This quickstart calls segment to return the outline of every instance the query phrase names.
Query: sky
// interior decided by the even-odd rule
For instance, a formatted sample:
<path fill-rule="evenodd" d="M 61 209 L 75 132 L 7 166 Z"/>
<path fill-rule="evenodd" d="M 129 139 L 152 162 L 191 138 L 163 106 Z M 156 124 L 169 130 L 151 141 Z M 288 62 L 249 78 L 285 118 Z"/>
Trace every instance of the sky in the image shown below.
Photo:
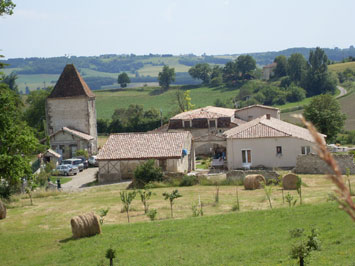
<path fill-rule="evenodd" d="M 29 57 L 48 57 L 69 55 L 82 56 L 92 56 L 104 54 L 172 54 L 176 55 L 193 53 L 197 55 L 205 53 L 209 55 L 234 54 L 270 51 L 276 51 L 294 47 L 310 47 L 347 48 L 351 45 L 355 45 L 355 14 L 355 0 L 201 0 L 43 0 L 12 0 L 17 5 L 12 16 L 7 15 L 0 17 L 0 51 L 6 58 Z"/>

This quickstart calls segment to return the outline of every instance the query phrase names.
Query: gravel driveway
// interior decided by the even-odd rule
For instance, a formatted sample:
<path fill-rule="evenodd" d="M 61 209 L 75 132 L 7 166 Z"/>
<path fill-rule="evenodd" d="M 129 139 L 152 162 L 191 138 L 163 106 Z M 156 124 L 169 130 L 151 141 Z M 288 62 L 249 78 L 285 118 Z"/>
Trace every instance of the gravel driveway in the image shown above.
<path fill-rule="evenodd" d="M 84 188 L 86 185 L 87 184 L 92 182 L 95 181 L 95 177 L 97 170 L 98 172 L 98 167 L 92 167 L 94 168 L 90 168 L 83 170 L 84 171 L 78 173 L 77 175 L 71 176 L 72 180 L 62 185 L 62 189 L 65 191 L 76 190 L 82 188 Z"/>

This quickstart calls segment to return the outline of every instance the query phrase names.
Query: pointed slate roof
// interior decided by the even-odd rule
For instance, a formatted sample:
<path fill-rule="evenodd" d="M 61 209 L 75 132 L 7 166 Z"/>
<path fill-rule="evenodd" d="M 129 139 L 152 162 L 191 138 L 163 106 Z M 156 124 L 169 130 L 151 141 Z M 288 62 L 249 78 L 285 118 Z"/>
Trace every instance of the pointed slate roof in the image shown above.
<path fill-rule="evenodd" d="M 86 96 L 90 98 L 95 98 L 95 96 L 86 83 L 82 78 L 78 72 L 73 64 L 67 64 L 64 69 L 55 86 L 52 92 L 48 97 L 49 98 L 75 97 L 80 96 Z"/>

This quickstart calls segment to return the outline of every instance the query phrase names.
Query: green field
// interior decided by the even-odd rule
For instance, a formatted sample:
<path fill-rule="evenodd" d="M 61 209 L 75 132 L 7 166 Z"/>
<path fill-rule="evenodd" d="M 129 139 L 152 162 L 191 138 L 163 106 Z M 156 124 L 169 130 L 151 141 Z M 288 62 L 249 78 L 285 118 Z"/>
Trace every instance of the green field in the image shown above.
<path fill-rule="evenodd" d="M 53 176 L 50 178 L 51 182 L 52 182 L 56 184 L 58 178 L 59 180 L 60 178 L 61 184 L 64 184 L 72 180 L 72 178 L 68 177 L 61 177 Z"/>
<path fill-rule="evenodd" d="M 355 93 L 353 90 L 353 92 L 346 96 L 339 99 L 339 102 L 341 106 L 342 112 L 346 114 L 347 115 L 347 119 L 345 123 L 345 129 L 348 130 L 355 130 Z"/>
<path fill-rule="evenodd" d="M 157 77 L 159 72 L 162 70 L 163 65 L 153 65 L 150 63 L 159 64 L 166 64 L 171 67 L 175 68 L 175 72 L 187 72 L 190 67 L 179 63 L 179 57 L 154 57 L 150 58 L 137 60 L 143 62 L 144 66 L 137 71 L 140 76 L 148 76 Z M 59 77 L 59 74 L 19 74 L 18 76 L 17 83 L 20 90 L 24 91 L 27 85 L 30 90 L 34 90 L 38 88 L 42 88 L 46 86 L 54 86 L 56 81 Z M 80 71 L 81 74 L 84 79 L 88 77 L 108 77 L 112 78 L 117 79 L 119 73 L 114 73 L 102 72 L 98 71 L 88 68 L 81 68 Z M 11 68 L 11 66 L 2 70 L 6 74 L 10 74 L 11 72 L 21 70 L 17 68 Z M 128 72 L 129 77 L 133 77 L 136 75 L 134 73 Z M 130 84 L 136 87 L 140 86 L 140 84 Z M 117 88 L 118 84 L 112 85 Z M 105 61 L 111 60 L 110 58 Z"/>
<path fill-rule="evenodd" d="M 129 88 L 121 90 L 107 91 L 95 91 L 96 98 L 97 116 L 99 118 L 110 118 L 116 108 L 127 107 L 131 104 L 136 104 L 143 105 L 145 109 L 154 108 L 162 110 L 164 116 L 177 109 L 176 94 L 178 86 L 162 93 L 159 88 L 146 87 L 148 88 Z M 238 92 L 237 88 L 233 90 L 225 88 L 197 87 L 190 86 L 192 102 L 196 108 L 213 105 L 217 98 L 224 100 L 235 97 Z"/>
<path fill-rule="evenodd" d="M 1 265 L 97 265 L 102 260 L 108 261 L 104 258 L 105 252 L 110 247 L 118 251 L 115 265 L 296 265 L 296 260 L 291 259 L 289 255 L 291 245 L 299 240 L 290 238 L 289 231 L 296 228 L 304 228 L 308 233 L 312 225 L 319 230 L 322 249 L 311 254 L 308 265 L 351 265 L 355 260 L 355 227 L 350 218 L 332 202 L 326 201 L 333 186 L 324 176 L 309 175 L 301 177 L 308 186 L 303 188 L 304 205 L 291 208 L 282 203 L 281 191 L 274 186 L 272 196 L 273 210 L 270 210 L 263 190 L 248 191 L 239 186 L 241 212 L 231 212 L 232 207 L 236 200 L 234 186 L 220 186 L 220 203 L 214 204 L 215 186 L 178 187 L 183 197 L 176 200 L 174 207 L 174 220 L 169 217 L 169 203 L 162 198 L 163 191 L 171 191 L 175 188 L 160 188 L 151 190 L 156 193 L 150 201 L 150 207 L 158 210 L 158 220 L 151 222 L 144 214 L 142 205 L 138 197 L 133 201 L 131 213 L 131 224 L 127 224 L 126 214 L 121 212 L 122 204 L 119 199 L 119 192 L 125 188 L 123 184 L 95 187 L 79 192 L 66 193 L 60 192 L 34 192 L 34 206 L 29 206 L 29 199 L 25 196 L 19 196 L 10 205 L 7 218 L 0 221 L 0 253 Z M 106 217 L 102 235 L 76 240 L 71 240 L 70 217 L 90 211 L 98 212 L 101 208 L 111 207 Z M 191 205 L 198 200 L 199 195 L 204 205 L 204 217 L 192 217 Z M 289 191 L 296 198 L 296 191 Z M 351 176 L 353 184 L 355 176 Z"/>
<path fill-rule="evenodd" d="M 355 62 L 348 62 L 344 63 L 341 63 L 329 65 L 328 68 L 331 71 L 338 72 L 342 72 L 346 69 L 349 68 L 354 71 L 355 71 Z"/>

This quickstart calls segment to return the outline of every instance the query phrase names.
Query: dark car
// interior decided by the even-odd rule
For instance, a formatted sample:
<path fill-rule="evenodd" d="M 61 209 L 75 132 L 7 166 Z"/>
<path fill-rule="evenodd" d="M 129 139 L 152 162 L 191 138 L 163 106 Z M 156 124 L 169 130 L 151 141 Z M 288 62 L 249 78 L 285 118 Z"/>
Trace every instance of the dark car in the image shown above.
<path fill-rule="evenodd" d="M 89 166 L 88 160 L 83 156 L 77 156 L 72 158 L 77 159 L 81 159 L 82 162 L 84 166 L 84 169 L 87 169 Z"/>

